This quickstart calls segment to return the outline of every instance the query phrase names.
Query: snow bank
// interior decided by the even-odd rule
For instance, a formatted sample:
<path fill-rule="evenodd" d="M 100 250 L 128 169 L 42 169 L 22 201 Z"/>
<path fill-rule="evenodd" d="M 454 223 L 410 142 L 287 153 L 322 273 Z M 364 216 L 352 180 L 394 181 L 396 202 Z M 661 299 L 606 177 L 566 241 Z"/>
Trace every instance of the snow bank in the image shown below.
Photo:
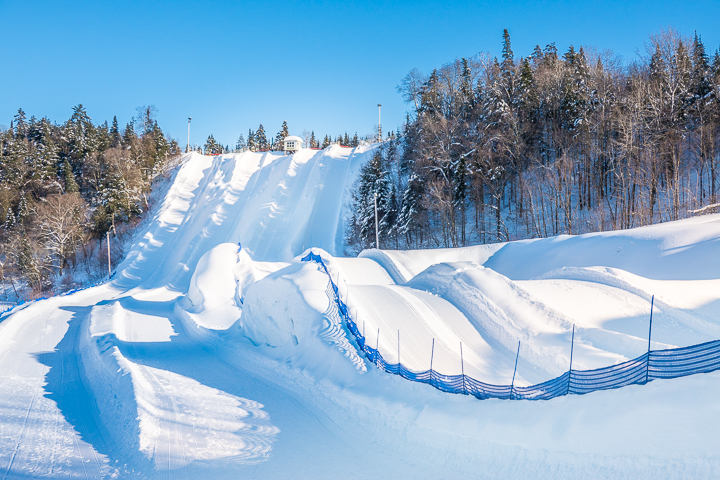
<path fill-rule="evenodd" d="M 303 370 L 308 374 L 320 378 L 326 376 L 336 364 L 341 378 L 347 375 L 346 369 L 351 368 L 362 372 L 366 371 L 366 366 L 358 354 L 354 340 L 343 324 L 330 297 L 329 281 L 326 275 L 318 270 L 317 264 L 304 262 L 294 264 L 267 276 L 249 287 L 245 296 L 244 313 L 241 323 L 241 333 L 256 346 L 271 347 L 263 349 L 267 355 L 290 366 Z"/>
<path fill-rule="evenodd" d="M 241 318 L 245 294 L 248 287 L 273 272 L 283 268 L 287 263 L 254 262 L 241 246 L 227 243 L 223 243 L 211 249 L 201 257 L 191 278 L 188 292 L 181 304 L 196 324 L 206 328 L 221 330 L 227 329 Z"/>

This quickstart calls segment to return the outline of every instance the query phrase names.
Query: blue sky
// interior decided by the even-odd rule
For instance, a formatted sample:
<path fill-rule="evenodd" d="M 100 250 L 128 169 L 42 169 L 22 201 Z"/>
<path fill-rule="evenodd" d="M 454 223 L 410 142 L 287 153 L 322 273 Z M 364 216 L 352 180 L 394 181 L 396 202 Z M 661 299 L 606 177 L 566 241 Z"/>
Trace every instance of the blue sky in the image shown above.
<path fill-rule="evenodd" d="M 0 93 L 0 125 L 7 125 L 20 106 L 30 115 L 47 116 L 58 123 L 69 118 L 72 106 L 82 103 L 95 121 L 111 120 L 115 114 L 123 125 L 134 115 L 137 105 L 156 105 L 161 128 L 185 145 L 187 117 L 192 115 L 191 143 L 203 143 L 211 132 L 221 143 L 233 145 L 239 134 L 262 123 L 270 136 L 275 134 L 286 119 L 293 135 L 312 129 L 318 134 L 371 133 L 377 122 L 377 103 L 383 103 L 383 130 L 401 125 L 407 109 L 395 87 L 412 67 L 426 72 L 454 59 L 483 52 L 500 55 L 502 28 L 509 28 L 515 56 L 527 56 L 535 45 L 554 42 L 562 53 L 572 44 L 612 50 L 628 61 L 643 51 L 649 34 L 671 25 L 688 37 L 698 30 L 710 54 L 720 47 L 720 2 L 716 1 L 454 1 L 285 2 L 233 1 L 72 1 L 0 0 Z"/>

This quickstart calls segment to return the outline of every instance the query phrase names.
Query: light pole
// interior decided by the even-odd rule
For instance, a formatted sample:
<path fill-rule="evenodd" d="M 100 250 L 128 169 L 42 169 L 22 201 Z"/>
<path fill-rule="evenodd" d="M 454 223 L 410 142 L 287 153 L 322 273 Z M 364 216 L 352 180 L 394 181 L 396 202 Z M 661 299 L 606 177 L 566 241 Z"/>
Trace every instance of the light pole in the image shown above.
<path fill-rule="evenodd" d="M 382 140 L 381 118 L 381 104 L 379 104 L 377 105 L 379 110 L 378 113 L 379 117 L 378 128 L 378 141 L 381 142 Z"/>
<path fill-rule="evenodd" d="M 375 224 L 376 244 L 376 248 L 378 249 L 380 248 L 379 241 L 379 229 L 378 220 L 377 199 L 377 193 L 374 193 L 374 202 Z"/>
<path fill-rule="evenodd" d="M 188 124 L 187 143 L 187 148 L 186 152 L 189 152 L 190 150 L 190 127 L 191 117 L 188 117 Z"/>

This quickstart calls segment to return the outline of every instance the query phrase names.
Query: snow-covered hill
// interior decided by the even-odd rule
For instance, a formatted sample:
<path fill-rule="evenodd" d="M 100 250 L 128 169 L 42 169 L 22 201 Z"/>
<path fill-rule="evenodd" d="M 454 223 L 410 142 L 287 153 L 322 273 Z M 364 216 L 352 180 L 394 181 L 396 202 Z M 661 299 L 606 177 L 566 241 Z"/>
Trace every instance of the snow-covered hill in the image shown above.
<path fill-rule="evenodd" d="M 170 190 L 111 283 L 74 294 L 30 304 L 0 321 L 0 472 L 7 478 L 273 478 L 605 478 L 710 477 L 720 469 L 718 372 L 545 401 L 487 401 L 446 393 L 381 372 L 359 353 L 349 332 L 331 313 L 327 276 L 313 263 L 298 261 L 310 249 L 324 258 L 358 326 L 389 362 L 400 361 L 413 371 L 433 369 L 448 374 L 459 374 L 461 341 L 465 373 L 488 383 L 508 384 L 513 373 L 517 341 L 522 342 L 516 385 L 542 382 L 568 370 L 572 326 L 576 324 L 574 368 L 597 368 L 638 356 L 646 351 L 651 294 L 656 296 L 652 348 L 683 346 L 720 338 L 720 214 L 619 232 L 430 251 L 366 251 L 357 258 L 342 258 L 342 242 L 349 188 L 373 147 L 335 148 L 286 156 L 257 152 L 211 157 L 187 155 Z"/>

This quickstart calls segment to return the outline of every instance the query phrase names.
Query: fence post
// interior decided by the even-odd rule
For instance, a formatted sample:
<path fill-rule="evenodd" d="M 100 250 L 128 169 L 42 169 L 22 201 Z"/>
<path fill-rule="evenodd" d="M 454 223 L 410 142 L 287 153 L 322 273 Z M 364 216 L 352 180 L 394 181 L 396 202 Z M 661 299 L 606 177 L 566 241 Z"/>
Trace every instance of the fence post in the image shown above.
<path fill-rule="evenodd" d="M 460 342 L 460 346 L 461 364 L 462 384 L 463 386 L 463 394 L 466 394 L 465 380 L 464 369 L 464 364 L 462 346 L 462 342 Z"/>
<path fill-rule="evenodd" d="M 432 340 L 431 353 L 430 372 L 430 385 L 432 385 L 433 375 L 433 369 L 434 349 L 434 336 Z"/>
<path fill-rule="evenodd" d="M 571 343 L 570 367 L 569 369 L 568 382 L 567 386 L 566 395 L 569 394 L 570 385 L 572 368 L 573 355 L 574 345 L 574 340 L 575 324 L 573 324 L 572 336 Z"/>
<path fill-rule="evenodd" d="M 398 328 L 398 375 L 400 375 L 400 337 L 400 333 Z"/>
<path fill-rule="evenodd" d="M 379 351 L 379 328 L 378 326 L 376 341 L 376 365 L 380 366 L 379 365 L 380 354 Z"/>
<path fill-rule="evenodd" d="M 646 372 L 646 376 L 645 383 L 647 383 L 649 379 L 650 352 L 651 346 L 651 336 L 652 322 L 652 318 L 654 302 L 654 294 L 651 299 L 650 321 L 649 323 L 648 346 L 647 357 Z"/>
<path fill-rule="evenodd" d="M 511 387 L 510 398 L 513 399 L 514 383 L 514 379 L 516 374 L 519 355 L 520 345 L 520 340 L 518 343 L 518 348 L 516 358 L 515 366 L 511 384 Z"/>

